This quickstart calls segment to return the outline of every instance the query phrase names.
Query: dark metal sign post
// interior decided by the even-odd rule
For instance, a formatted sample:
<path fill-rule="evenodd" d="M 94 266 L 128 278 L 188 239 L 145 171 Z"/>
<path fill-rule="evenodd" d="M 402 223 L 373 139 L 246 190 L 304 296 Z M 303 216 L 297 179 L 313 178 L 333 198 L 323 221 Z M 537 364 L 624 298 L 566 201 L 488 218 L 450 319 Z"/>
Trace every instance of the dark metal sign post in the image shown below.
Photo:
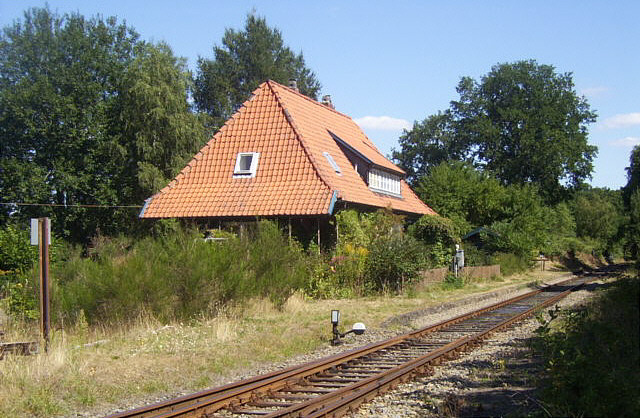
<path fill-rule="evenodd" d="M 50 291 L 49 268 L 50 223 L 50 219 L 46 217 L 44 218 L 32 219 L 32 234 L 31 245 L 39 245 L 39 268 L 40 308 L 40 327 L 45 344 L 45 352 L 48 352 L 50 337 Z M 37 236 L 34 230 L 37 226 Z M 37 243 L 34 242 L 36 235 L 37 237 Z"/>

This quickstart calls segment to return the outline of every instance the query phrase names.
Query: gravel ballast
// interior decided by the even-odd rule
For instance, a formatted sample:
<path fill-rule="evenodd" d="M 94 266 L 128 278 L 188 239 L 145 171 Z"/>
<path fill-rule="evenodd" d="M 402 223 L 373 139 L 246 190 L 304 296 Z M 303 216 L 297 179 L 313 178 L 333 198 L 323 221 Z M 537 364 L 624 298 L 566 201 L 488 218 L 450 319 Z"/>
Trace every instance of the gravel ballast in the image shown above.
<path fill-rule="evenodd" d="M 359 418 L 373 416 L 387 418 L 406 417 L 477 416 L 525 416 L 537 412 L 545 413 L 543 404 L 539 402 L 536 396 L 536 378 L 544 370 L 540 359 L 534 357 L 527 343 L 540 324 L 535 318 L 529 318 L 507 330 L 493 334 L 483 345 L 455 360 L 448 361 L 441 366 L 435 367 L 433 375 L 421 378 L 402 385 L 362 406 L 353 416 Z M 583 303 L 590 297 L 597 286 L 597 282 L 577 291 L 557 303 L 560 308 L 567 308 Z"/>

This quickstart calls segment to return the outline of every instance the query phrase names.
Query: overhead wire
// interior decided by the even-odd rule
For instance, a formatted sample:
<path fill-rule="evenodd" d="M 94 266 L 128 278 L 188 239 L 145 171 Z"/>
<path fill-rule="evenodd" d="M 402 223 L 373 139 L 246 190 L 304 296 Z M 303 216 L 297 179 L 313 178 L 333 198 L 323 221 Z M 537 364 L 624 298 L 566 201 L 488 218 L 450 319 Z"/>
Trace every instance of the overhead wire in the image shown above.
<path fill-rule="evenodd" d="M 64 204 L 42 203 L 33 203 L 11 202 L 0 202 L 0 205 L 9 206 L 24 206 L 47 207 L 53 207 L 76 208 L 142 208 L 144 205 L 107 205 L 85 204 Z"/>

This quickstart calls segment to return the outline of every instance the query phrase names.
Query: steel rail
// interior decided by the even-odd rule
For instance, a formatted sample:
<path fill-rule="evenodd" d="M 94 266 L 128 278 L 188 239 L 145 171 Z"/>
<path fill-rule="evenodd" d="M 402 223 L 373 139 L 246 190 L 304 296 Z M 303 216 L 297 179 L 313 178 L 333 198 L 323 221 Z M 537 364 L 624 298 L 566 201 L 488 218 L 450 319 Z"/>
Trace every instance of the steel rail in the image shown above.
<path fill-rule="evenodd" d="M 389 389 L 395 384 L 409 380 L 414 374 L 424 372 L 427 367 L 437 365 L 433 362 L 449 355 L 450 359 L 461 352 L 467 350 L 477 343 L 490 335 L 507 327 L 560 300 L 576 289 L 584 285 L 582 282 L 541 303 L 536 305 L 517 315 L 507 319 L 494 326 L 475 335 L 471 335 L 452 342 L 426 355 L 411 361 L 402 366 L 369 379 L 352 390 L 341 393 L 335 392 L 323 399 L 314 399 L 315 403 L 310 402 L 305 405 L 297 405 L 288 411 L 280 411 L 275 414 L 266 415 L 266 417 L 278 417 L 291 416 L 300 411 L 296 416 L 302 416 L 312 418 L 328 416 L 339 416 L 354 409 L 362 403 L 370 400 Z"/>
<path fill-rule="evenodd" d="M 205 413 L 211 413 L 223 408 L 247 402 L 265 393 L 277 391 L 286 387 L 294 380 L 300 380 L 325 371 L 350 361 L 361 358 L 376 352 L 429 334 L 457 323 L 532 297 L 552 287 L 548 286 L 544 288 L 534 290 L 507 300 L 495 303 L 475 311 L 460 315 L 455 317 L 407 334 L 371 344 L 299 366 L 292 366 L 285 369 L 207 390 L 151 405 L 110 415 L 109 418 L 150 417 L 166 418 L 182 416 L 200 416 Z M 314 400 L 322 400 L 333 399 L 345 392 L 345 388 L 314 398 Z M 377 377 L 360 381 L 357 386 L 362 387 L 372 383 L 363 383 L 372 379 L 376 382 L 382 378 L 378 374 Z M 577 279 L 573 278 L 553 286 L 560 286 Z M 298 405 L 306 404 L 304 408 L 309 408 L 310 401 Z M 441 352 L 440 348 L 431 353 Z M 409 364 L 413 364 L 416 360 L 412 360 Z M 282 412 L 289 409 L 285 408 Z"/>

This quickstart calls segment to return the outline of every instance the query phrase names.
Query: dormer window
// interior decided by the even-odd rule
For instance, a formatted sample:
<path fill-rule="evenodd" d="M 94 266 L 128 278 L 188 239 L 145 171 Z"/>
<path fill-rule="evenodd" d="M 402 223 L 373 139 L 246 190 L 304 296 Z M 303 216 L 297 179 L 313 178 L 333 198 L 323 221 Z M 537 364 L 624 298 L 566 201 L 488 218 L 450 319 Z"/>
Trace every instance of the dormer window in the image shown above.
<path fill-rule="evenodd" d="M 257 169 L 259 157 L 260 154 L 256 152 L 242 152 L 237 154 L 237 156 L 233 176 L 235 178 L 251 178 L 255 177 Z"/>
<path fill-rule="evenodd" d="M 399 197 L 401 197 L 401 177 L 390 173 L 389 172 L 371 168 L 368 174 L 368 180 L 369 188 L 373 191 Z"/>

